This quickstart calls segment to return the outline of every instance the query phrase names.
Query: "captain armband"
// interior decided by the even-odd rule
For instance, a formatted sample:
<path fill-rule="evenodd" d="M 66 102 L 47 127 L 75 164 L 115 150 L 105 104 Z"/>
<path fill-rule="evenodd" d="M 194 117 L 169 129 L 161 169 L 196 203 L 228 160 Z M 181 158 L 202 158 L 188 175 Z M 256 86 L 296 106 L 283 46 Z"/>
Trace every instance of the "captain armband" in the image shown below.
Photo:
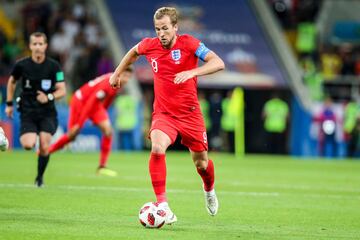
<path fill-rule="evenodd" d="M 197 49 L 195 53 L 195 55 L 203 61 L 205 61 L 205 58 L 208 52 L 210 52 L 210 48 L 209 50 L 203 43 L 200 43 L 198 48 Z"/>

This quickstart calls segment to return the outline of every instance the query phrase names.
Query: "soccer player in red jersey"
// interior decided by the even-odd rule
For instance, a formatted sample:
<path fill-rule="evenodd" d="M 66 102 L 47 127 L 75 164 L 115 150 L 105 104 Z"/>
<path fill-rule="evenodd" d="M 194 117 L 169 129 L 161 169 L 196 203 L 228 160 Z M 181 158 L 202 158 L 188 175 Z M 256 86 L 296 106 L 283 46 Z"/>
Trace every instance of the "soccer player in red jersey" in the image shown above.
<path fill-rule="evenodd" d="M 218 208 L 218 202 L 214 188 L 214 164 L 208 157 L 208 145 L 206 131 L 197 96 L 197 77 L 219 71 L 225 68 L 223 60 L 197 39 L 189 35 L 177 35 L 178 27 L 177 23 L 178 15 L 175 8 L 163 7 L 154 12 L 154 22 L 157 38 L 146 38 L 129 50 L 116 69 L 109 82 L 112 87 L 117 88 L 123 84 L 120 77 L 124 70 L 138 59 L 139 55 L 145 55 L 147 61 L 151 64 L 154 76 L 154 111 L 152 117 L 152 124 L 149 135 L 152 143 L 149 168 L 152 184 L 158 203 L 162 204 L 167 210 L 166 224 L 170 224 L 178 220 L 170 209 L 166 198 L 166 172 L 165 153 L 170 144 L 174 143 L 178 134 L 182 137 L 182 143 L 189 148 L 193 161 L 202 180 L 205 194 L 206 208 L 210 215 L 216 215 Z M 197 67 L 199 58 L 206 63 L 201 66 Z"/>
<path fill-rule="evenodd" d="M 109 86 L 109 79 L 112 73 L 108 73 L 100 76 L 90 81 L 77 90 L 72 97 L 70 105 L 70 113 L 68 123 L 68 132 L 60 137 L 55 143 L 50 146 L 49 151 L 50 154 L 62 148 L 67 144 L 76 138 L 87 119 L 90 119 L 101 131 L 103 135 L 101 141 L 99 166 L 97 170 L 98 174 L 111 176 L 115 176 L 118 174 L 114 171 L 106 168 L 108 157 L 111 149 L 112 139 L 112 129 L 107 110 L 117 95 L 118 91 Z M 132 68 L 127 67 L 120 77 L 122 82 L 125 83 L 131 78 Z"/>

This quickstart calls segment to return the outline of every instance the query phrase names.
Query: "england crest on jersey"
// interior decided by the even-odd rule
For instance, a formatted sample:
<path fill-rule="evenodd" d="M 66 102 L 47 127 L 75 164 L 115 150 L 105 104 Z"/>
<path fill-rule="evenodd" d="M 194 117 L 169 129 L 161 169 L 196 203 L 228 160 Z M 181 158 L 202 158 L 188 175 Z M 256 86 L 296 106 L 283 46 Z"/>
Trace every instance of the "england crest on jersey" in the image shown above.
<path fill-rule="evenodd" d="M 44 91 L 48 91 L 51 87 L 52 83 L 50 79 L 42 79 L 41 82 L 41 87 Z"/>
<path fill-rule="evenodd" d="M 175 61 L 179 61 L 181 57 L 181 51 L 178 49 L 174 50 L 172 50 L 171 53 L 172 59 Z"/>

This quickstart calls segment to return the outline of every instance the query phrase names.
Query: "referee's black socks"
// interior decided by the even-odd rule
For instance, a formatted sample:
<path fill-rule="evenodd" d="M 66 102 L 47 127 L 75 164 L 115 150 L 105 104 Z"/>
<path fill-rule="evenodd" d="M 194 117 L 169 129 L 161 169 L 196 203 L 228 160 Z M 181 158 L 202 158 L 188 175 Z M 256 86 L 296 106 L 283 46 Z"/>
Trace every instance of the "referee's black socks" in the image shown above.
<path fill-rule="evenodd" d="M 43 175 L 45 171 L 49 161 L 49 155 L 45 156 L 38 155 L 38 174 L 36 178 L 37 186 L 42 185 L 42 181 Z"/>

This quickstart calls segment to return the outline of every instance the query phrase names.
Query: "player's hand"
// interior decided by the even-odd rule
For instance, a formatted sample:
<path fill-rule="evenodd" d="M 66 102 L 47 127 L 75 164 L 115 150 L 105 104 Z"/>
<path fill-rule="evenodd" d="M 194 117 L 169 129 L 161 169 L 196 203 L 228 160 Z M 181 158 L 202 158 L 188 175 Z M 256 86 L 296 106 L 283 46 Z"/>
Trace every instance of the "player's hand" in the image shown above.
<path fill-rule="evenodd" d="M 184 71 L 176 74 L 175 76 L 174 83 L 176 84 L 180 84 L 196 76 L 194 75 L 193 71 L 189 70 L 190 71 Z"/>
<path fill-rule="evenodd" d="M 38 90 L 37 93 L 37 97 L 36 97 L 38 102 L 41 102 L 39 103 L 44 104 L 48 102 L 48 98 L 46 94 L 43 92 Z"/>
<path fill-rule="evenodd" d="M 111 87 L 115 89 L 116 88 L 120 88 L 121 86 L 120 78 L 114 74 L 112 74 L 109 80 L 109 83 Z"/>
<path fill-rule="evenodd" d="M 13 106 L 6 106 L 5 111 L 7 117 L 12 118 L 13 118 Z"/>

